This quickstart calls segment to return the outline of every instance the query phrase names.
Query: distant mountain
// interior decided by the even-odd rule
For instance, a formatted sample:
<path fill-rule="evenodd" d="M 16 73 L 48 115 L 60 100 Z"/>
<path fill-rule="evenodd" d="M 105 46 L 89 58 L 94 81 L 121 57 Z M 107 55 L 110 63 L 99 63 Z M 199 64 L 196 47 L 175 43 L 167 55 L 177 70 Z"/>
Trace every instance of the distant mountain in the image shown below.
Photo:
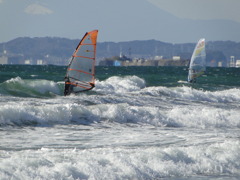
<path fill-rule="evenodd" d="M 0 43 L 0 56 L 2 56 L 5 49 L 7 57 L 15 57 L 15 60 L 11 63 L 22 63 L 24 59 L 29 59 L 33 61 L 36 61 L 40 59 L 44 61 L 48 64 L 57 64 L 66 65 L 68 61 L 79 42 L 79 40 L 72 40 L 64 38 L 54 38 L 50 37 L 38 38 L 21 37 L 5 43 Z M 128 57 L 133 58 L 145 58 L 152 59 L 156 56 L 162 56 L 167 59 L 171 58 L 174 56 L 179 56 L 183 59 L 190 59 L 194 48 L 196 43 L 191 43 L 175 44 L 152 40 L 139 41 L 135 41 L 123 42 L 114 43 L 116 42 L 99 42 L 97 48 L 97 60 L 118 55 L 121 53 Z M 235 59 L 240 59 L 240 44 L 232 41 L 211 41 L 207 43 L 206 49 L 208 65 L 215 66 L 217 62 L 221 61 L 225 65 L 226 65 L 231 56 L 235 56 Z"/>
<path fill-rule="evenodd" d="M 26 36 L 31 37 L 47 36 L 56 37 L 67 37 L 72 39 L 80 37 L 87 31 L 95 29 L 99 29 L 99 41 L 103 42 L 107 41 L 120 42 L 124 41 L 143 40 L 155 39 L 166 42 L 176 43 L 195 42 L 200 38 L 205 38 L 209 41 L 224 40 L 228 40 L 240 42 L 240 38 L 239 34 L 240 30 L 240 22 L 227 20 L 216 19 L 210 20 L 199 20 L 180 18 L 150 3 L 146 0 L 104 0 L 104 2 L 100 0 L 95 0 L 93 1 L 84 1 L 83 3 L 80 1 L 62 2 L 60 6 L 56 6 L 53 1 L 49 1 L 48 5 L 53 11 L 53 13 L 46 16 L 43 15 L 37 16 L 28 15 L 19 9 L 19 11 L 14 12 L 14 16 L 0 17 L 1 27 L 1 31 L 0 42 L 7 41 L 13 37 L 22 37 Z M 231 9 L 225 8 L 222 13 L 231 14 Z M 215 9 L 221 8 L 217 3 Z M 205 9 L 209 9 L 207 2 Z M 192 7 L 186 4 L 190 10 Z M 189 12 L 189 18 L 191 18 L 191 14 Z M 174 2 L 172 6 L 176 6 Z M 200 13 L 205 14 L 205 12 Z"/>

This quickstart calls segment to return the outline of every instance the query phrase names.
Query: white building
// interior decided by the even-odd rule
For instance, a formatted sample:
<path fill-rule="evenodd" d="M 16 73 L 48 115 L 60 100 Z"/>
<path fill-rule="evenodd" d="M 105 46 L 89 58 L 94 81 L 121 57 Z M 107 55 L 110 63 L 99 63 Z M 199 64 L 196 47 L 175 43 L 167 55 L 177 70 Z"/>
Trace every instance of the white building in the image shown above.
<path fill-rule="evenodd" d="M 222 67 L 223 66 L 221 61 L 218 62 L 218 67 Z"/>
<path fill-rule="evenodd" d="M 24 64 L 29 65 L 31 64 L 31 60 L 26 60 L 25 59 Z"/>
<path fill-rule="evenodd" d="M 239 68 L 240 68 L 240 60 L 236 60 L 236 67 Z"/>
<path fill-rule="evenodd" d="M 182 58 L 179 56 L 173 56 L 172 59 L 175 60 L 180 60 Z"/>
<path fill-rule="evenodd" d="M 39 60 L 41 59 L 37 60 L 37 65 L 43 65 L 43 60 Z"/>

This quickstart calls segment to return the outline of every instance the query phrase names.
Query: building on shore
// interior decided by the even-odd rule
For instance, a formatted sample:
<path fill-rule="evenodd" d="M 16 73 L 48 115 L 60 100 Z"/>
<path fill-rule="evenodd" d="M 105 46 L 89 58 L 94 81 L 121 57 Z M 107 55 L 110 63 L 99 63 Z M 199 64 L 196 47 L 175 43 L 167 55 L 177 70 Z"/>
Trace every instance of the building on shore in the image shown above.
<path fill-rule="evenodd" d="M 240 60 L 236 60 L 236 66 L 234 67 L 240 68 Z"/>
<path fill-rule="evenodd" d="M 102 60 L 99 62 L 99 66 L 187 66 L 189 63 L 189 59 L 181 59 L 180 56 L 175 56 L 171 59 L 163 59 L 163 57 L 161 56 L 155 56 L 155 57 L 150 59 L 138 58 L 131 59 L 127 58 L 123 59 L 120 57 L 115 57 L 117 56 L 110 58 L 106 58 Z"/>
<path fill-rule="evenodd" d="M 0 58 L 0 64 L 8 64 L 8 61 L 7 52 L 8 51 L 4 50 L 1 57 Z"/>

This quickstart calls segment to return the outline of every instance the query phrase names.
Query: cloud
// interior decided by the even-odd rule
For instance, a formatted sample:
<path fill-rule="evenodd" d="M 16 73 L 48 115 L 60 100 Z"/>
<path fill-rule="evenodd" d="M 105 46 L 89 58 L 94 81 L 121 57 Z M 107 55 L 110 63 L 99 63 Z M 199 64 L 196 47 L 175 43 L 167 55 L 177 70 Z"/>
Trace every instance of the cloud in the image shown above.
<path fill-rule="evenodd" d="M 4 0 L 0 0 L 0 3 L 4 2 L 2 1 Z"/>
<path fill-rule="evenodd" d="M 53 11 L 41 5 L 37 4 L 30 4 L 32 5 L 27 6 L 24 11 L 25 13 L 37 15 L 41 15 L 52 14 L 53 12 Z"/>
<path fill-rule="evenodd" d="M 166 0 L 146 0 L 148 1 L 161 9 L 162 9 L 176 16 L 181 18 L 194 19 L 208 20 L 215 19 L 221 19 L 230 20 L 238 22 L 240 22 L 240 13 L 239 8 L 240 4 L 240 0 Z"/>

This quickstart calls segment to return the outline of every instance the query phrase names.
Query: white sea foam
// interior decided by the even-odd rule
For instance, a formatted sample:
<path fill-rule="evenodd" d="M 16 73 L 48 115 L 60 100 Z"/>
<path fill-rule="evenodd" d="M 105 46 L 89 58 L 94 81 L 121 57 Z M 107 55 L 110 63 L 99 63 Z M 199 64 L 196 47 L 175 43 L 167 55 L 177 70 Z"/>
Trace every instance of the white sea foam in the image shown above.
<path fill-rule="evenodd" d="M 60 94 L 60 90 L 57 84 L 58 83 L 53 82 L 55 81 L 41 80 L 37 80 L 39 81 L 33 80 L 35 81 L 31 81 L 27 82 L 27 86 L 29 86 L 29 87 L 34 89 L 43 94 L 47 92 L 52 92 L 56 94 Z"/>
<path fill-rule="evenodd" d="M 149 94 L 153 96 L 167 96 L 173 98 L 183 99 L 193 101 L 204 101 L 221 103 L 234 102 L 239 102 L 240 100 L 240 89 L 235 88 L 226 90 L 217 91 L 211 92 L 213 91 L 206 91 L 194 89 L 190 87 L 182 86 L 184 87 L 177 87 L 171 88 L 167 87 L 163 87 L 159 86 L 161 87 L 148 87 L 142 90 L 141 94 Z"/>
<path fill-rule="evenodd" d="M 29 76 L 33 77 L 38 77 L 38 75 L 37 75 L 32 74 L 32 75 Z"/>
<path fill-rule="evenodd" d="M 61 179 L 153 179 L 177 177 L 184 177 L 201 175 L 230 174 L 234 174 L 233 179 L 240 175 L 239 171 L 240 165 L 238 161 L 240 158 L 239 152 L 240 150 L 240 146 L 239 142 L 228 140 L 220 143 L 214 143 L 210 145 L 205 144 L 200 146 L 178 147 L 139 147 L 135 149 L 126 147 L 105 147 L 89 149 L 78 149 L 74 148 L 66 149 L 62 149 L 42 148 L 38 150 L 29 150 L 8 152 L 7 155 L 3 150 L 1 154 L 0 175 L 2 179 Z"/>
<path fill-rule="evenodd" d="M 123 77 L 113 76 L 104 81 L 97 81 L 96 84 L 96 91 L 110 92 L 113 93 L 121 93 L 137 91 L 145 87 L 145 81 L 142 79 L 136 76 L 129 76 Z"/>
<path fill-rule="evenodd" d="M 138 106 L 130 105 L 127 103 L 122 103 L 112 104 L 116 101 L 113 98 L 112 103 L 91 105 L 84 105 L 83 99 L 87 98 L 86 95 L 82 97 L 74 96 L 66 98 L 60 97 L 54 100 L 38 100 L 38 102 L 34 102 L 34 100 L 7 103 L 1 105 L 0 114 L 0 125 L 23 125 L 27 124 L 34 125 L 34 124 L 41 125 L 61 124 L 78 123 L 91 123 L 95 122 L 108 121 L 122 123 L 149 124 L 156 126 L 183 127 L 208 128 L 214 127 L 218 128 L 225 127 L 240 127 L 240 121 L 239 119 L 240 113 L 238 109 L 222 109 L 217 107 L 207 106 L 203 104 L 193 106 L 189 105 L 183 106 L 175 105 L 166 109 L 162 109 L 161 106 L 157 107 L 147 106 Z M 94 102 L 95 96 L 87 100 Z M 71 103 L 72 100 L 77 102 Z M 81 104 L 77 103 L 78 100 Z"/>
<path fill-rule="evenodd" d="M 94 91 L 101 92 L 101 94 L 86 95 L 86 94 L 67 96 L 69 97 L 60 96 L 54 99 L 42 99 L 22 98 L 14 98 L 12 103 L 10 99 L 1 103 L 0 116 L 0 125 L 50 125 L 55 124 L 84 123 L 88 123 L 108 121 L 122 123 L 149 124 L 155 126 L 182 127 L 209 128 L 215 127 L 219 128 L 224 127 L 240 127 L 239 114 L 240 89 L 232 89 L 214 92 L 198 90 L 188 87 L 177 87 L 173 88 L 161 87 L 145 87 L 144 80 L 135 76 L 127 77 L 112 77 L 104 81 L 97 81 L 96 88 Z M 31 89 L 40 93 L 45 93 L 48 91 L 56 93 L 60 93 L 60 85 L 54 82 L 45 80 L 24 80 L 18 77 L 7 81 L 10 85 L 19 84 L 22 86 L 26 86 Z M 222 109 L 222 103 L 231 103 Z"/>
<path fill-rule="evenodd" d="M 230 127 L 236 127 L 240 128 L 240 121 L 238 117 L 240 116 L 240 112 L 237 110 L 224 110 L 220 108 L 216 108 L 207 106 L 198 106 L 200 107 L 193 106 L 195 107 L 189 106 L 185 106 L 187 107 L 175 107 L 167 113 L 167 117 L 172 120 L 178 124 L 178 126 L 190 127 L 203 128 L 216 128 L 225 127 L 223 128 Z"/>
<path fill-rule="evenodd" d="M 17 83 L 15 82 L 23 83 L 23 81 L 19 76 L 15 78 L 12 78 L 6 81 L 6 83 Z"/>

